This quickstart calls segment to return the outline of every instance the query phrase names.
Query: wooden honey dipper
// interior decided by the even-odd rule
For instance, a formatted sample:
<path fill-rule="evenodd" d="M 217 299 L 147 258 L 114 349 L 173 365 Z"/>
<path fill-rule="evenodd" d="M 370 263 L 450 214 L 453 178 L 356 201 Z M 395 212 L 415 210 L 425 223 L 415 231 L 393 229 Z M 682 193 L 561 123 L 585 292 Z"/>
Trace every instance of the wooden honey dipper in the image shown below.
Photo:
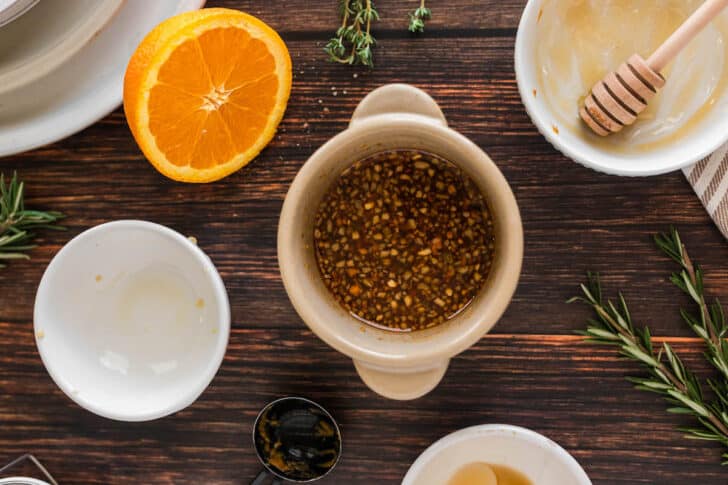
<path fill-rule="evenodd" d="M 645 61 L 640 55 L 634 54 L 614 72 L 610 73 L 593 87 L 580 110 L 580 117 L 597 135 L 606 136 L 634 123 L 640 113 L 646 108 L 648 103 L 665 84 L 665 79 L 660 73 L 668 63 L 728 5 L 728 0 L 707 0 Z"/>

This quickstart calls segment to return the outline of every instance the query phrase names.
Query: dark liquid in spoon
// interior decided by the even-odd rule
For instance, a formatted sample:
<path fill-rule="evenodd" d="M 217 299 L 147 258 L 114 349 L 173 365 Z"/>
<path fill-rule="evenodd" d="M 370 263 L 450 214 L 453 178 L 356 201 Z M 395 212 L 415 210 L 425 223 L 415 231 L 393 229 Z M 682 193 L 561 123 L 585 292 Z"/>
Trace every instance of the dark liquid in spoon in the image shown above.
<path fill-rule="evenodd" d="M 302 481 L 318 478 L 326 474 L 337 462 L 341 448 L 341 443 L 338 429 L 329 415 L 311 403 L 304 400 L 291 399 L 277 402 L 265 409 L 256 424 L 255 443 L 259 454 L 272 471 L 287 479 Z"/>

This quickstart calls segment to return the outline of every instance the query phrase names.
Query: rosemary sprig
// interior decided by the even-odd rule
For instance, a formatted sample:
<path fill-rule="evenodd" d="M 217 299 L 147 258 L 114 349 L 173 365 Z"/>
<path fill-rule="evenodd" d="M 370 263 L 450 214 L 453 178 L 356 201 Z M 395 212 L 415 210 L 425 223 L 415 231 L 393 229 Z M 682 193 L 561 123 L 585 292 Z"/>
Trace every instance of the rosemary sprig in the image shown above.
<path fill-rule="evenodd" d="M 376 40 L 371 34 L 371 26 L 373 22 L 378 20 L 379 16 L 372 0 L 340 0 L 340 14 L 342 22 L 334 37 L 329 40 L 323 50 L 329 55 L 329 61 L 352 65 L 361 64 L 369 67 L 373 67 L 372 47 L 376 44 Z"/>
<path fill-rule="evenodd" d="M 700 315 L 696 316 L 682 309 L 681 316 L 694 332 L 705 342 L 707 349 L 706 358 L 720 373 L 722 378 L 728 382 L 728 344 L 725 339 L 727 329 L 725 315 L 720 302 L 716 299 L 714 303 L 708 304 L 704 296 L 703 273 L 699 266 L 695 265 L 690 258 L 676 230 L 672 229 L 669 234 L 660 234 L 655 236 L 655 243 L 665 254 L 681 266 L 681 271 L 671 275 L 671 281 L 684 292 L 698 305 Z"/>
<path fill-rule="evenodd" d="M 415 33 L 420 33 L 424 32 L 425 22 L 431 18 L 432 14 L 431 9 L 427 8 L 425 0 L 420 0 L 420 6 L 413 12 L 409 14 L 409 24 L 408 31 Z"/>
<path fill-rule="evenodd" d="M 36 246 L 30 243 L 34 236 L 31 230 L 44 228 L 49 229 L 63 229 L 62 227 L 52 224 L 64 217 L 62 213 L 51 211 L 47 212 L 24 209 L 24 182 L 19 182 L 16 173 L 6 185 L 4 176 L 0 173 L 0 268 L 5 267 L 4 261 L 15 259 L 30 259 L 26 252 Z"/>
<path fill-rule="evenodd" d="M 677 231 L 673 230 L 669 235 L 661 234 L 654 238 L 659 248 L 682 267 L 681 272 L 673 275 L 671 280 L 692 298 L 700 308 L 700 318 L 681 310 L 683 317 L 697 335 L 704 340 L 708 348 L 705 356 L 720 373 L 720 380 L 706 380 L 715 395 L 711 400 L 704 395 L 699 379 L 687 369 L 668 343 L 664 344 L 655 352 L 649 327 L 638 328 L 634 325 L 624 297 L 620 293 L 618 304 L 603 299 L 598 275 L 588 274 L 588 284 L 581 285 L 582 295 L 569 301 L 583 301 L 594 309 L 597 318 L 590 319 L 586 332 L 581 332 L 591 342 L 616 346 L 620 349 L 620 354 L 644 365 L 649 377 L 632 377 L 628 378 L 637 388 L 662 395 L 670 403 L 669 412 L 694 416 L 700 427 L 680 428 L 688 437 L 719 442 L 728 449 L 728 355 L 724 338 L 726 331 L 725 317 L 719 304 L 707 305 L 704 293 L 702 271 L 692 263 Z M 728 452 L 723 454 L 723 464 L 728 464 Z"/>

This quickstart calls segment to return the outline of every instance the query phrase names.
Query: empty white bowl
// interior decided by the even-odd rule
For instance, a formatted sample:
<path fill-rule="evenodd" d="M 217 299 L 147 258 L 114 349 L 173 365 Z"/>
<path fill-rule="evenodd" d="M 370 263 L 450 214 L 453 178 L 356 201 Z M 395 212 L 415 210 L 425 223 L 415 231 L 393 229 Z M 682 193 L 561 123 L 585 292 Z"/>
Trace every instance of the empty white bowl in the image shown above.
<path fill-rule="evenodd" d="M 576 460 L 555 442 L 533 431 L 515 426 L 496 424 L 490 424 L 466 428 L 448 435 L 436 442 L 421 454 L 411 467 L 403 480 L 402 485 L 446 485 L 453 475 L 464 466 L 476 462 L 481 462 L 493 465 L 504 465 L 520 472 L 537 485 L 591 485 L 591 481 Z"/>
<path fill-rule="evenodd" d="M 0 0 L 0 27 L 1 27 L 11 22 L 21 16 L 36 4 L 37 4 L 39 0 Z"/>
<path fill-rule="evenodd" d="M 529 0 L 522 15 L 518 30 L 515 49 L 515 70 L 521 98 L 532 121 L 544 137 L 558 150 L 571 159 L 595 170 L 611 174 L 627 176 L 641 176 L 662 174 L 689 166 L 710 154 L 728 140 L 728 90 L 724 91 L 720 99 L 692 131 L 679 139 L 639 153 L 620 153 L 605 149 L 562 127 L 558 130 L 558 117 L 554 114 L 546 101 L 540 87 L 538 73 L 542 67 L 537 58 L 538 27 L 542 12 L 550 5 L 548 0 Z M 714 51 L 701 52 L 706 63 L 716 62 Z M 714 21 L 725 25 L 728 21 L 728 11 Z M 573 117 L 578 118 L 576 105 Z"/>
<path fill-rule="evenodd" d="M 222 280 L 210 259 L 189 239 L 164 226 L 142 221 L 116 221 L 89 229 L 67 243 L 52 260 L 42 278 L 35 301 L 34 320 L 37 347 L 43 362 L 53 380 L 71 399 L 87 410 L 107 418 L 125 421 L 143 421 L 159 418 L 178 411 L 193 403 L 213 379 L 224 357 L 230 329 L 230 312 L 227 294 Z"/>

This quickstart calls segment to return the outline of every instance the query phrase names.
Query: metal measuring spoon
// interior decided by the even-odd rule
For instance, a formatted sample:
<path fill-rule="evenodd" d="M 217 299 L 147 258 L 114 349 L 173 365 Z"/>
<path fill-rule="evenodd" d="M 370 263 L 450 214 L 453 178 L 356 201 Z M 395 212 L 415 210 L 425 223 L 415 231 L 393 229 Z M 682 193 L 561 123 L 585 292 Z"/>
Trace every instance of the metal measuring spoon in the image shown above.
<path fill-rule="evenodd" d="M 278 485 L 286 481 L 302 483 L 315 481 L 327 475 L 336 465 L 341 453 L 341 435 L 337 424 L 331 415 L 317 403 L 301 397 L 285 397 L 269 403 L 258 415 L 253 431 L 253 440 L 258 457 L 265 468 L 253 481 L 250 485 L 261 485 L 272 475 L 274 485 Z"/>
<path fill-rule="evenodd" d="M 15 467 L 26 461 L 30 462 L 44 475 L 48 482 L 28 477 L 17 477 L 0 478 L 0 484 L 15 485 L 58 485 L 57 482 L 49 472 L 33 454 L 25 454 L 5 465 L 0 467 L 0 475 L 8 472 Z"/>

